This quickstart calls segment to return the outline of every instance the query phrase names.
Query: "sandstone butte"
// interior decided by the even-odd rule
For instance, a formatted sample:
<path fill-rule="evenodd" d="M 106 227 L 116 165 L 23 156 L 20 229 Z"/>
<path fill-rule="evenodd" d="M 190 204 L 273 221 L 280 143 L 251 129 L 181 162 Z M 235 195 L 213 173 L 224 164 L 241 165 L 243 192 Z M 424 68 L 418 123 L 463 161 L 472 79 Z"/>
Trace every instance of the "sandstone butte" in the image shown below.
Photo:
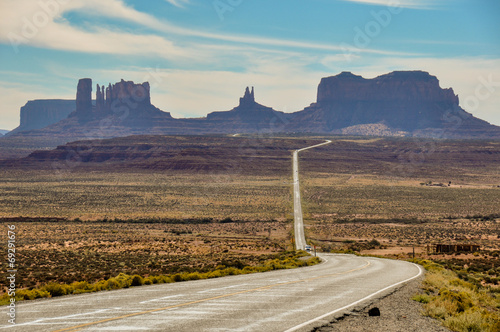
<path fill-rule="evenodd" d="M 123 80 L 107 87 L 97 84 L 94 99 L 92 95 L 92 80 L 88 78 L 80 79 L 77 86 L 76 101 L 38 100 L 30 101 L 21 108 L 21 125 L 6 136 L 63 137 L 69 141 L 77 139 L 100 138 L 148 134 L 225 134 L 248 133 L 304 133 L 447 138 L 500 138 L 500 128 L 475 117 L 459 106 L 459 99 L 451 88 L 442 89 L 436 77 L 422 71 L 396 71 L 369 80 L 347 72 L 322 79 L 318 87 L 317 100 L 305 109 L 292 113 L 280 112 L 256 102 L 254 89 L 246 88 L 244 95 L 239 101 L 239 105 L 231 110 L 212 112 L 202 118 L 175 118 L 151 104 L 150 87 L 148 81 L 141 84 Z"/>

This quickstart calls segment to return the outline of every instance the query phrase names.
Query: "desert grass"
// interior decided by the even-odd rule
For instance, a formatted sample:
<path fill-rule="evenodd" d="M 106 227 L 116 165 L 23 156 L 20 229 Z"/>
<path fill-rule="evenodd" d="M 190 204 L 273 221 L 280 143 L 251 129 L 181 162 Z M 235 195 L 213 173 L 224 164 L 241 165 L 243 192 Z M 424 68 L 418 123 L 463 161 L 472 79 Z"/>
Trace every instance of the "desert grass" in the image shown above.
<path fill-rule="evenodd" d="M 78 294 L 126 288 L 145 285 L 180 282 L 185 281 L 218 278 L 233 275 L 259 273 L 283 269 L 289 269 L 314 265 L 320 262 L 319 258 L 315 257 L 310 257 L 305 260 L 299 258 L 310 255 L 303 251 L 297 252 L 284 252 L 278 255 L 274 258 L 256 266 L 228 267 L 224 265 L 218 265 L 214 270 L 202 273 L 198 272 L 188 272 L 166 275 L 154 275 L 145 277 L 138 275 L 128 275 L 123 273 L 111 278 L 93 283 L 85 281 L 76 281 L 69 284 L 51 282 L 36 288 L 18 290 L 15 295 L 16 301 L 31 300 L 47 297 L 55 297 L 73 294 Z M 0 305 L 5 305 L 9 303 L 11 298 L 10 294 L 5 294 L 0 297 Z"/>
<path fill-rule="evenodd" d="M 423 285 L 423 293 L 415 295 L 413 299 L 424 304 L 424 315 L 438 319 L 447 327 L 454 331 L 461 332 L 492 332 L 500 330 L 500 292 L 496 289 L 468 282 L 460 279 L 458 274 L 454 270 L 445 269 L 443 266 L 428 260 L 418 261 L 426 268 L 427 272 Z"/>
<path fill-rule="evenodd" d="M 247 266 L 256 266 L 266 260 L 272 259 L 281 253 L 292 248 L 290 239 L 291 223 L 274 221 L 249 221 L 245 222 L 205 220 L 165 221 L 156 219 L 152 224 L 150 220 L 141 222 L 90 221 L 15 221 L 16 229 L 16 255 L 18 288 L 34 289 L 48 283 L 61 283 L 70 284 L 76 281 L 85 281 L 91 283 L 110 278 L 121 273 L 144 276 L 177 273 L 206 272 L 214 269 L 219 265 L 240 268 Z M 1 262 L 0 281 L 1 290 L 5 291 L 7 271 L 6 262 Z M 8 224 L 4 219 L 0 226 Z"/>
<path fill-rule="evenodd" d="M 303 178 L 303 193 L 304 209 L 307 213 L 306 217 L 317 220 L 332 220 L 336 218 L 430 218 L 437 219 L 449 216 L 460 217 L 477 214 L 486 215 L 499 213 L 500 189 L 492 183 L 488 184 L 455 180 L 450 176 L 443 176 L 441 182 L 445 183 L 452 182 L 452 186 L 438 187 L 421 185 L 427 181 L 421 178 L 414 178 L 395 180 L 388 177 L 369 175 L 355 175 L 308 173 Z"/>
<path fill-rule="evenodd" d="M 149 218 L 229 218 L 241 220 L 272 219 L 286 219 L 291 217 L 291 191 L 288 177 L 274 176 L 247 176 L 229 173 L 223 174 L 212 173 L 208 174 L 182 174 L 169 172 L 105 173 L 90 173 L 80 172 L 63 175 L 59 175 L 49 171 L 42 172 L 0 172 L 0 217 L 50 217 L 79 218 L 83 220 L 109 219 L 118 218 L 126 219 Z"/>

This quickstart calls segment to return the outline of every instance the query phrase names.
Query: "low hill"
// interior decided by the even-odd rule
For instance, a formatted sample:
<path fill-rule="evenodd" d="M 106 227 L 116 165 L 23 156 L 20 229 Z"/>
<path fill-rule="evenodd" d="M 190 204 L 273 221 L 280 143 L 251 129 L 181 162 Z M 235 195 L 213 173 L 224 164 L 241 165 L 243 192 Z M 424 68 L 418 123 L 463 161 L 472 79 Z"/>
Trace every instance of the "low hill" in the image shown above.
<path fill-rule="evenodd" d="M 115 171 L 135 169 L 140 170 L 170 170 L 190 172 L 213 172 L 255 174 L 286 174 L 291 171 L 291 165 L 290 158 L 292 150 L 322 142 L 322 140 L 308 139 L 285 139 L 230 137 L 204 136 L 171 136 L 152 135 L 148 136 L 133 136 L 99 140 L 87 140 L 68 143 L 51 150 L 38 150 L 23 158 L 0 161 L 0 168 L 7 169 L 21 169 L 52 170 L 59 172 L 82 170 L 88 171 L 92 170 Z"/>

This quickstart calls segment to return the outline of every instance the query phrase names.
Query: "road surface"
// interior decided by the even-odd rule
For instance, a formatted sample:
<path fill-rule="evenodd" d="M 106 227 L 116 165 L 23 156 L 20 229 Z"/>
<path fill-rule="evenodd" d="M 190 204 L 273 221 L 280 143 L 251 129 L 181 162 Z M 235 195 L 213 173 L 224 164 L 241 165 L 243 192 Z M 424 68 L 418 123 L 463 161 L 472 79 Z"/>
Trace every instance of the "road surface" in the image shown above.
<path fill-rule="evenodd" d="M 174 331 L 178 332 L 207 331 L 213 332 L 230 331 L 286 331 L 309 331 L 328 322 L 366 301 L 382 295 L 398 285 L 418 277 L 423 273 L 421 267 L 408 262 L 349 255 L 321 254 L 324 263 L 310 267 L 179 283 L 148 286 L 18 303 L 16 307 L 16 325 L 8 323 L 8 308 L 4 306 L 0 311 L 0 330 L 11 331 L 59 331 Z M 295 151 L 293 158 L 295 234 L 297 249 L 304 249 L 306 243 L 303 228 L 298 171 L 298 152 L 331 143 L 327 142 Z"/>
<path fill-rule="evenodd" d="M 305 235 L 304 233 L 303 216 L 301 204 L 301 200 L 299 178 L 298 156 L 299 152 L 309 149 L 315 148 L 324 145 L 332 143 L 329 139 L 326 142 L 312 146 L 293 151 L 293 181 L 294 187 L 293 191 L 294 201 L 294 224 L 295 242 L 295 246 L 297 250 L 304 250 L 306 245 Z"/>
<path fill-rule="evenodd" d="M 314 327 L 325 323 L 363 301 L 380 295 L 394 286 L 419 276 L 422 272 L 419 266 L 407 262 L 349 255 L 323 254 L 324 263 L 310 267 L 220 278 L 140 287 L 19 303 L 16 309 L 16 325 L 9 325 L 6 306 L 1 309 L 0 330 L 7 331 L 162 331 L 190 332 L 195 331 L 260 331 L 309 331 Z"/>

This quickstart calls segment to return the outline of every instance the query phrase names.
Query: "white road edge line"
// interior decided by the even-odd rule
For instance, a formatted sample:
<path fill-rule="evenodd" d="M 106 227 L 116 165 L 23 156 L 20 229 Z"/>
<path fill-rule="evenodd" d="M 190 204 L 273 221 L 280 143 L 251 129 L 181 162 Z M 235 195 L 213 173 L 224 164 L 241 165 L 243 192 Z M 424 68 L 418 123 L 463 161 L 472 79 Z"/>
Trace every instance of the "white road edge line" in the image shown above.
<path fill-rule="evenodd" d="M 0 326 L 0 329 L 13 328 L 20 326 L 33 325 L 40 325 L 38 324 L 46 321 L 57 320 L 58 320 L 77 317 L 89 315 L 96 314 L 112 310 L 119 310 L 122 308 L 110 308 L 108 309 L 101 309 L 91 312 L 62 316 L 45 318 L 41 318 L 34 321 L 17 324 L 4 326 Z"/>
<path fill-rule="evenodd" d="M 348 308 L 356 305 L 380 293 L 416 278 L 423 274 L 423 270 L 419 265 L 412 263 L 414 265 L 419 269 L 419 273 L 417 275 L 389 286 L 363 298 L 350 304 L 343 307 L 322 315 L 296 326 L 289 329 L 283 332 L 291 332 L 296 331 L 299 329 L 317 321 L 332 315 L 340 311 L 344 310 Z"/>

